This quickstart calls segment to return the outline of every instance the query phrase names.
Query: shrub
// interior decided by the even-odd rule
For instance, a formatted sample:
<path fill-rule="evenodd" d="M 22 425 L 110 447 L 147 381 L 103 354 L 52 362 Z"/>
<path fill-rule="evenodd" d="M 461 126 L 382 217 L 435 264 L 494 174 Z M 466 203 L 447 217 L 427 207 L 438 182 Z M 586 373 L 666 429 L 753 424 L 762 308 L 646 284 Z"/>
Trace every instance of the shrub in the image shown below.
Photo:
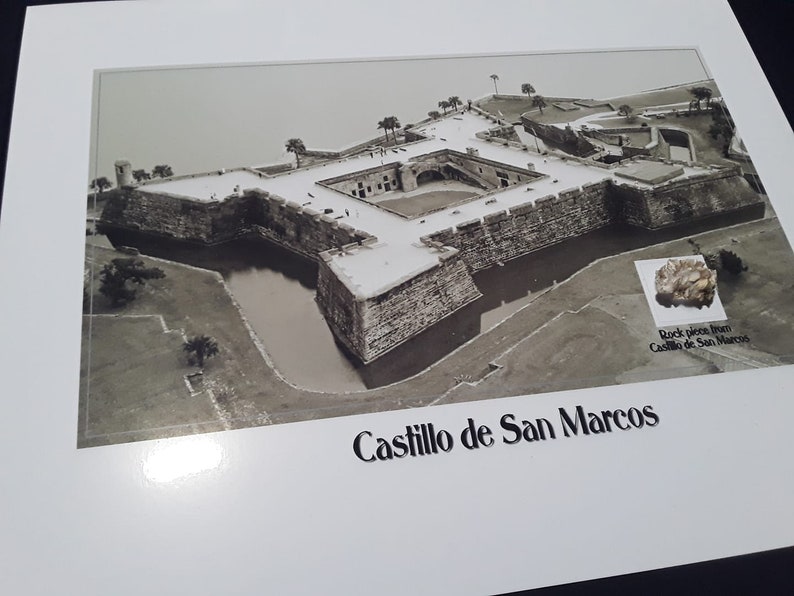
<path fill-rule="evenodd" d="M 747 271 L 748 267 L 744 265 L 742 259 L 735 252 L 722 249 L 719 252 L 719 257 L 722 269 L 735 276 L 739 276 L 742 272 Z"/>
<path fill-rule="evenodd" d="M 691 239 L 686 240 L 693 248 L 693 253 L 698 254 L 703 256 L 707 266 L 711 269 L 730 273 L 734 276 L 738 276 L 743 272 L 749 269 L 743 262 L 741 258 L 735 252 L 723 249 L 713 253 L 705 253 L 697 242 Z"/>
<path fill-rule="evenodd" d="M 136 289 L 129 287 L 127 281 L 138 285 L 143 285 L 146 279 L 157 279 L 165 277 L 165 273 L 157 267 L 147 268 L 142 260 L 133 258 L 116 258 L 102 268 L 100 275 L 101 286 L 99 291 L 110 300 L 113 306 L 121 306 L 135 299 L 136 295 Z"/>

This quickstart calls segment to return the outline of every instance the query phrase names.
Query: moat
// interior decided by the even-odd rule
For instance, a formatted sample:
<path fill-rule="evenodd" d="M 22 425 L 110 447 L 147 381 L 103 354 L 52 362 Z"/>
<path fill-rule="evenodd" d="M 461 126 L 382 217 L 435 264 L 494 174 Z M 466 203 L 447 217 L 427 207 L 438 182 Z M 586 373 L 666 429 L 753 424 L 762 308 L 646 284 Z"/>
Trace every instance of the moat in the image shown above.
<path fill-rule="evenodd" d="M 329 392 L 361 391 L 394 383 L 419 373 L 479 334 L 493 327 L 523 307 L 541 292 L 566 279 L 597 259 L 751 218 L 751 213 L 739 213 L 728 217 L 714 218 L 706 222 L 651 232 L 627 226 L 613 225 L 477 272 L 472 276 L 483 296 L 367 366 L 358 364 L 334 338 L 316 304 L 317 264 L 268 241 L 257 239 L 240 239 L 217 246 L 202 246 L 125 232 L 110 235 L 114 244 L 136 246 L 144 254 L 219 272 L 279 371 L 290 383 L 309 390 Z M 489 372 L 487 367 L 480 371 L 471 371 L 470 380 L 476 380 Z"/>

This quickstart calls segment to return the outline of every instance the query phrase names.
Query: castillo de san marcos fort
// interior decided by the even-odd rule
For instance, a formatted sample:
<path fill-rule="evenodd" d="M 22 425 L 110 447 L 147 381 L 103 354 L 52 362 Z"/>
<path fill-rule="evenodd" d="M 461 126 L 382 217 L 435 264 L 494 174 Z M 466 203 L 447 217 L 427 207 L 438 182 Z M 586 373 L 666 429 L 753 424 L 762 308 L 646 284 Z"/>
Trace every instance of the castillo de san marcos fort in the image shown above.
<path fill-rule="evenodd" d="M 612 224 L 624 224 L 644 231 L 670 228 L 722 216 L 750 219 L 764 216 L 764 202 L 743 177 L 740 165 L 709 165 L 699 162 L 685 135 L 668 120 L 662 125 L 645 126 L 643 142 L 625 143 L 624 128 L 608 129 L 576 120 L 576 109 L 599 105 L 606 114 L 617 110 L 606 102 L 566 98 L 547 108 L 573 114 L 549 125 L 528 113 L 512 123 L 472 105 L 401 129 L 399 142 L 392 144 L 371 141 L 338 151 L 305 151 L 306 164 L 296 169 L 261 165 L 195 173 L 135 183 L 130 162 L 116 161 L 117 188 L 102 194 L 107 198 L 99 222 L 110 233 L 122 231 L 203 244 L 220 244 L 246 235 L 264 238 L 318 263 L 316 301 L 336 339 L 358 362 L 370 363 L 482 296 L 471 274 Z M 687 147 L 686 158 L 670 149 L 674 145 Z"/>

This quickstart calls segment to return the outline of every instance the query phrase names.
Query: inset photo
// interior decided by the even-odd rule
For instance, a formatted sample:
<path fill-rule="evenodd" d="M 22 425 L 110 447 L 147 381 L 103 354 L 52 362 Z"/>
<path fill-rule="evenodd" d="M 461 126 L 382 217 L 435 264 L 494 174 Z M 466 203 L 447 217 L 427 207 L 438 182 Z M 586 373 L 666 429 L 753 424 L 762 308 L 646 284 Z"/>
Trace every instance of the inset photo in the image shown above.
<path fill-rule="evenodd" d="M 659 327 L 721 321 L 727 318 L 718 294 L 717 270 L 710 268 L 702 255 L 688 255 L 686 256 L 634 261 L 649 306 L 655 323 Z"/>

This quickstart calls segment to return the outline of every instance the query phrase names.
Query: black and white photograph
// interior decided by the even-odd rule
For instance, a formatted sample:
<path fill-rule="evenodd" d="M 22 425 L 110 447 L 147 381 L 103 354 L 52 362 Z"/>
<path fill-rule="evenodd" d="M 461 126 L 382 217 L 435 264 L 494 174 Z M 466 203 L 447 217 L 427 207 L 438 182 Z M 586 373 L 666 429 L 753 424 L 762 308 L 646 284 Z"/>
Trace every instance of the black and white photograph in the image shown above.
<path fill-rule="evenodd" d="M 794 348 L 794 308 L 789 297 L 794 256 L 722 93 L 697 48 L 625 50 L 249 64 L 218 64 L 96 71 L 87 192 L 86 242 L 78 447 L 85 447 L 341 416 L 790 364 Z M 714 277 L 696 281 L 716 303 L 672 306 L 648 299 L 639 265 L 689 255 Z"/>

